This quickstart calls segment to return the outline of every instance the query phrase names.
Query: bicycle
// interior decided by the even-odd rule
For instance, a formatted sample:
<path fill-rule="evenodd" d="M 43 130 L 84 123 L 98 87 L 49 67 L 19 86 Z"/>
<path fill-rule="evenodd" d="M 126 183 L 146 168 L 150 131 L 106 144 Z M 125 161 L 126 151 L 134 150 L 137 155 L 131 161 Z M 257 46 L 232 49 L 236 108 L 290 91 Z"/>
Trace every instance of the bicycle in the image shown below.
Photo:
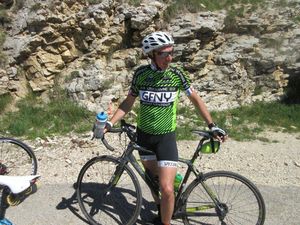
<path fill-rule="evenodd" d="M 0 175 L 21 176 L 36 175 L 37 171 L 37 161 L 35 156 L 31 148 L 27 145 L 19 140 L 13 139 L 14 138 L 1 137 L 0 140 Z"/>
<path fill-rule="evenodd" d="M 14 206 L 19 204 L 27 198 L 28 196 L 36 191 L 35 183 L 40 176 L 36 175 L 37 171 L 37 161 L 34 153 L 32 149 L 27 145 L 21 141 L 12 138 L 2 137 L 0 139 L 0 225 L 13 225 L 8 219 L 5 219 L 5 215 L 6 211 L 9 206 Z"/>
<path fill-rule="evenodd" d="M 184 177 L 177 193 L 176 192 L 173 219 L 181 219 L 185 225 L 198 224 L 219 224 L 223 225 L 227 224 L 260 225 L 264 224 L 266 210 L 263 198 L 260 192 L 254 184 L 246 178 L 236 173 L 225 171 L 216 171 L 205 173 L 200 172 L 194 165 L 195 160 L 199 157 L 201 159 L 204 150 L 207 146 L 211 146 L 212 152 L 216 153 L 219 149 L 220 143 L 214 140 L 212 132 L 208 131 L 197 130 L 192 132 L 202 137 L 191 159 L 189 160 L 180 158 L 179 162 L 187 166 Z M 136 222 L 141 210 L 142 198 L 142 194 L 139 181 L 133 170 L 134 169 L 145 182 L 153 193 L 159 196 L 159 183 L 143 170 L 133 153 L 134 150 L 145 151 L 149 151 L 136 144 L 136 138 L 135 127 L 122 120 L 120 128 L 113 128 L 107 132 L 118 133 L 125 133 L 129 139 L 129 143 L 120 157 L 116 157 L 108 155 L 98 156 L 91 159 L 83 166 L 78 176 L 76 190 L 78 202 L 81 210 L 91 224 L 115 224 L 130 225 Z M 113 147 L 109 145 L 103 135 L 101 140 L 107 149 L 114 151 Z M 189 178 L 192 173 L 197 177 L 188 184 Z"/>
<path fill-rule="evenodd" d="M 5 218 L 5 214 L 8 207 L 17 205 L 24 201 L 26 197 L 35 192 L 36 188 L 35 184 L 37 180 L 40 176 L 39 175 L 23 176 L 12 176 L 0 175 L 0 225 L 14 225 L 9 220 Z"/>

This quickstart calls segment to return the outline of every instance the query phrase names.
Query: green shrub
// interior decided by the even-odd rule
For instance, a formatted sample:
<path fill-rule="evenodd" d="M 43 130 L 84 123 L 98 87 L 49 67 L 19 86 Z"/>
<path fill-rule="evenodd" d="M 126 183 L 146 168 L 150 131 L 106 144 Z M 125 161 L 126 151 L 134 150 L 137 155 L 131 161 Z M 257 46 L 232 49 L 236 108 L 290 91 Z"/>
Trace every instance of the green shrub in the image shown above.
<path fill-rule="evenodd" d="M 5 41 L 6 38 L 6 34 L 4 30 L 0 28 L 0 49 L 2 49 L 2 46 Z"/>
<path fill-rule="evenodd" d="M 300 78 L 297 76 L 292 76 L 289 78 L 289 82 L 288 85 L 285 89 L 285 93 L 284 102 L 288 103 L 289 104 L 300 104 Z"/>
<path fill-rule="evenodd" d="M 35 11 L 39 11 L 37 10 L 42 9 L 43 5 L 44 4 L 39 3 L 35 3 L 37 4 L 32 5 L 30 9 L 30 11 L 34 12 Z"/>
<path fill-rule="evenodd" d="M 256 96 L 262 94 L 263 90 L 262 86 L 257 85 L 254 90 L 253 95 Z"/>
<path fill-rule="evenodd" d="M 5 43 L 6 33 L 4 32 L 5 31 L 0 28 L 0 67 L 2 67 L 6 64 L 7 60 L 6 56 L 3 52 L 2 50 L 3 46 L 4 41 Z"/>
<path fill-rule="evenodd" d="M 293 19 L 294 22 L 299 24 L 300 22 L 300 16 L 295 16 Z"/>
<path fill-rule="evenodd" d="M 1 9 L 0 7 L 0 21 L 2 24 L 11 22 L 11 19 L 8 14 L 6 9 Z"/>
<path fill-rule="evenodd" d="M 13 10 L 16 11 L 18 11 L 24 7 L 24 0 L 15 0 L 14 6 Z"/>
<path fill-rule="evenodd" d="M 129 5 L 138 6 L 141 4 L 141 0 L 127 0 Z"/>
<path fill-rule="evenodd" d="M 275 38 L 277 39 L 273 38 L 275 39 L 263 39 L 262 38 L 261 43 L 264 44 L 266 48 L 271 48 L 276 50 L 280 50 L 281 47 L 284 41 L 284 38 Z"/>
<path fill-rule="evenodd" d="M 243 10 L 241 7 L 242 5 L 249 4 L 256 5 L 265 2 L 265 0 L 225 0 L 221 1 L 217 0 L 174 0 L 167 8 L 164 13 L 164 18 L 166 21 L 170 21 L 173 17 L 174 18 L 183 12 L 188 12 L 195 13 L 201 11 L 214 11 L 224 9 L 228 10 L 228 9 L 232 8 L 233 5 L 240 5 L 240 7 L 236 7 L 237 12 L 232 9 L 231 16 L 234 14 L 239 15 L 240 15 Z"/>
<path fill-rule="evenodd" d="M 80 71 L 76 70 L 72 71 L 67 77 L 66 75 L 65 82 L 67 83 L 80 76 Z"/>
<path fill-rule="evenodd" d="M 88 0 L 88 3 L 91 5 L 98 4 L 102 2 L 102 0 Z"/>

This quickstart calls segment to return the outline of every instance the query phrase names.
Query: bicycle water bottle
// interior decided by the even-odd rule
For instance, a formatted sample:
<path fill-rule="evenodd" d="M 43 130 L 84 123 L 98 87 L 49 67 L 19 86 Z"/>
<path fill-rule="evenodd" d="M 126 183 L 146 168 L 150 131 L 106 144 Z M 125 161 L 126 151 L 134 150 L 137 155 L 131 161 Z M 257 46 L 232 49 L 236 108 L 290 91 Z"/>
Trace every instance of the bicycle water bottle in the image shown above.
<path fill-rule="evenodd" d="M 94 130 L 94 134 L 95 138 L 99 138 L 98 139 L 102 137 L 104 128 L 105 128 L 108 117 L 106 113 L 104 112 L 102 112 L 97 114 L 96 119 Z"/>
<path fill-rule="evenodd" d="M 178 192 L 181 182 L 183 178 L 181 174 L 179 173 L 177 173 L 175 177 L 174 184 L 174 191 L 177 192 Z"/>

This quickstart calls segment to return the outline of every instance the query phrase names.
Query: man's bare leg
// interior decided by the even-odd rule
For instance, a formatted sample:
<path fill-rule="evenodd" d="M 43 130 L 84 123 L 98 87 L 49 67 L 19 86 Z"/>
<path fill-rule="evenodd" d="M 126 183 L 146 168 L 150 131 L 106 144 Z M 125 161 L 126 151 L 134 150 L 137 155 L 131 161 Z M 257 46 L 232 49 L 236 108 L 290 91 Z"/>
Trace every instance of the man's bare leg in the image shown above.
<path fill-rule="evenodd" d="M 169 225 L 173 214 L 175 197 L 174 196 L 174 180 L 176 175 L 177 169 L 176 167 L 159 167 L 159 179 L 160 183 L 161 199 L 161 220 L 164 225 Z"/>
<path fill-rule="evenodd" d="M 151 175 L 151 176 L 156 177 L 160 176 L 159 175 L 159 172 L 157 162 L 156 160 L 145 160 L 147 161 L 142 161 L 142 163 L 145 169 L 149 171 L 150 171 Z M 152 193 L 152 195 L 156 204 L 159 205 L 160 205 L 160 200 L 158 196 L 157 197 L 155 193 Z"/>

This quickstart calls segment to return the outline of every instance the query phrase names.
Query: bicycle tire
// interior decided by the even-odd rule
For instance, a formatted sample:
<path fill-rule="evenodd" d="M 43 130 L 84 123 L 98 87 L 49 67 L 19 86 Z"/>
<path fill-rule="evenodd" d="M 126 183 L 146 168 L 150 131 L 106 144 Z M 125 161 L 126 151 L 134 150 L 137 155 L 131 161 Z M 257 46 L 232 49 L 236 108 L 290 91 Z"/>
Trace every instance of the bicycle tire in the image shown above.
<path fill-rule="evenodd" d="M 224 224 L 263 225 L 264 223 L 266 211 L 263 198 L 257 187 L 248 179 L 236 173 L 225 171 L 215 171 L 204 174 L 200 179 L 195 179 L 187 188 L 184 194 L 184 212 L 190 212 L 194 210 L 198 210 L 203 213 L 218 213 L 214 203 L 205 190 L 200 182 L 204 182 L 218 199 L 226 207 L 227 213 L 224 219 L 225 224 L 220 220 L 218 216 L 205 215 L 199 216 L 192 216 L 193 213 L 184 215 L 182 218 L 185 225 L 202 224 Z"/>
<path fill-rule="evenodd" d="M 0 140 L 0 175 L 21 176 L 36 175 L 37 171 L 37 162 L 36 157 L 32 149 L 27 145 L 21 141 L 11 138 L 2 137 Z"/>
<path fill-rule="evenodd" d="M 135 223 L 140 213 L 142 201 L 141 187 L 136 176 L 129 166 L 125 165 L 124 170 L 119 178 L 117 185 L 113 188 L 107 189 L 119 163 L 117 158 L 110 156 L 99 156 L 101 157 L 96 157 L 88 161 L 82 168 L 79 174 L 77 181 L 76 193 L 79 205 L 81 210 L 90 223 L 94 225 L 110 225 L 115 224 L 126 225 L 130 225 Z"/>

